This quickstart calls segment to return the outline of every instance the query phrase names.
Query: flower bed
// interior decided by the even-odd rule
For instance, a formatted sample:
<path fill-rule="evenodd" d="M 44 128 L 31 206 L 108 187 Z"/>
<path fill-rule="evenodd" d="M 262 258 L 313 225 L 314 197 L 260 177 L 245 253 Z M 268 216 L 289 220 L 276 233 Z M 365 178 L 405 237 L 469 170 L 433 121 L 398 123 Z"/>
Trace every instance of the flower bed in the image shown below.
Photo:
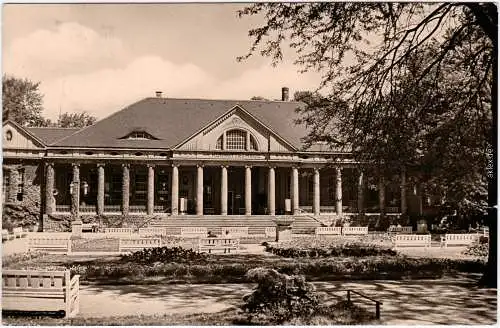
<path fill-rule="evenodd" d="M 351 242 L 338 239 L 306 239 L 304 238 L 276 244 L 265 243 L 266 251 L 279 256 L 292 258 L 299 257 L 352 257 L 379 256 L 384 255 L 393 256 L 397 255 L 397 252 L 389 247 L 385 247 L 380 245 L 360 242 Z"/>

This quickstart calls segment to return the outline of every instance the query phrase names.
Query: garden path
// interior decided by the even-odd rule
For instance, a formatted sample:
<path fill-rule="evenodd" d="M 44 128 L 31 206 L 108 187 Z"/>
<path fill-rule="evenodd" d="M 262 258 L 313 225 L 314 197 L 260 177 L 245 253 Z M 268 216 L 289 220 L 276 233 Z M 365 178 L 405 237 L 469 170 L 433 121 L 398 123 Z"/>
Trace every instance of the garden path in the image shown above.
<path fill-rule="evenodd" d="M 473 276 L 434 280 L 395 281 L 329 282 L 315 282 L 316 289 L 333 303 L 346 296 L 345 288 L 355 289 L 383 302 L 381 309 L 382 324 L 400 325 L 457 324 L 492 324 L 496 322 L 497 290 L 477 287 Z M 117 286 L 103 285 L 81 286 L 80 316 L 91 317 L 101 317 L 184 313 L 209 313 L 218 312 L 239 305 L 243 296 L 251 291 L 253 284 L 196 284 L 194 285 L 151 285 Z M 370 311 L 374 311 L 374 305 L 352 297 L 357 304 L 366 305 Z"/>

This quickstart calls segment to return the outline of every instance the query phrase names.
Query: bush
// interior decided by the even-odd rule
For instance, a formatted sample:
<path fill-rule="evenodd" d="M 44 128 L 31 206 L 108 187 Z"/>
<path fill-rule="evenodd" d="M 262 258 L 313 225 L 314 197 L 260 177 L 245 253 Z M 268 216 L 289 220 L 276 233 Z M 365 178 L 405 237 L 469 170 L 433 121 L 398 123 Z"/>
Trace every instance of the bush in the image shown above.
<path fill-rule="evenodd" d="M 27 262 L 41 257 L 49 253 L 45 252 L 39 251 L 33 251 L 31 252 L 25 253 L 21 253 L 13 254 L 8 256 L 2 257 L 2 267 L 4 268 L 8 268 L 12 266 L 13 265 L 19 264 L 23 264 L 23 262 Z"/>
<path fill-rule="evenodd" d="M 250 314 L 250 318 L 256 318 L 260 321 L 264 316 L 270 324 L 280 324 L 293 318 L 306 318 L 310 317 L 314 314 L 319 302 L 318 297 L 312 284 L 306 282 L 304 276 L 290 276 L 280 273 L 273 269 L 257 268 L 248 271 L 247 278 L 251 281 L 258 283 L 257 288 L 250 294 L 243 297 L 244 303 L 241 309 Z"/>
<path fill-rule="evenodd" d="M 462 253 L 465 255 L 481 257 L 488 257 L 489 253 L 489 244 L 487 243 L 482 243 L 480 239 L 478 243 L 474 243 L 466 248 L 466 250 Z M 481 237 L 484 238 L 486 237 Z"/>
<path fill-rule="evenodd" d="M 157 262 L 171 262 L 182 263 L 194 261 L 202 261 L 206 259 L 207 255 L 202 253 L 198 253 L 190 249 L 185 249 L 181 247 L 160 247 L 156 248 L 149 248 L 129 254 L 123 255 L 121 257 L 122 262 L 130 262 L 147 264 L 151 264 Z"/>

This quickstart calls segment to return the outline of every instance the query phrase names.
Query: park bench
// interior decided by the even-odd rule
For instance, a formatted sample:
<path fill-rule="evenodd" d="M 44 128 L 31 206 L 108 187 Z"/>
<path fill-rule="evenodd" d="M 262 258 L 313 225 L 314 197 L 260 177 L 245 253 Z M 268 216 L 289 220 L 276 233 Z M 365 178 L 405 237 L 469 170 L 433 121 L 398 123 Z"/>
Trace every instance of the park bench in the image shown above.
<path fill-rule="evenodd" d="M 181 236 L 186 237 L 207 237 L 208 233 L 207 228 L 205 227 L 181 227 Z"/>
<path fill-rule="evenodd" d="M 394 233 L 399 234 L 397 233 L 408 234 L 412 234 L 412 226 L 403 226 L 405 227 L 399 226 L 391 226 L 388 228 L 388 232 L 390 233 Z"/>
<path fill-rule="evenodd" d="M 239 239 L 231 238 L 200 238 L 198 245 L 198 252 L 206 252 L 211 253 L 217 251 L 222 251 L 225 253 L 229 253 L 232 251 L 237 251 L 239 247 Z"/>
<path fill-rule="evenodd" d="M 167 229 L 164 227 L 149 227 L 147 228 L 139 228 L 139 236 L 142 237 L 161 236 L 166 236 L 167 234 Z"/>
<path fill-rule="evenodd" d="M 342 227 L 317 227 L 315 230 L 315 234 L 318 235 L 341 235 L 342 233 Z"/>
<path fill-rule="evenodd" d="M 408 234 L 399 234 L 395 236 L 394 236 L 393 240 L 395 248 L 396 247 L 407 247 L 416 246 L 431 247 L 431 235 L 429 234 L 424 235 Z"/>
<path fill-rule="evenodd" d="M 105 228 L 104 231 L 104 233 L 111 236 L 115 236 L 119 237 L 124 236 L 130 236 L 134 233 L 134 229 L 132 228 Z"/>
<path fill-rule="evenodd" d="M 469 245 L 476 241 L 478 238 L 479 240 L 479 234 L 475 233 L 477 234 L 445 234 L 445 236 L 441 238 L 441 246 L 448 247 L 446 246 L 461 245 Z"/>
<path fill-rule="evenodd" d="M 24 232 L 22 227 L 15 227 L 17 228 L 13 228 L 13 233 L 15 238 L 20 238 L 27 235 L 27 233 L 25 231 Z"/>
<path fill-rule="evenodd" d="M 367 235 L 368 233 L 368 227 L 342 227 L 342 235 Z"/>
<path fill-rule="evenodd" d="M 236 238 L 240 237 L 244 237 L 248 236 L 248 233 L 249 227 L 221 227 L 222 235 L 226 237 Z"/>
<path fill-rule="evenodd" d="M 42 251 L 56 252 L 71 253 L 71 233 L 55 233 L 34 233 L 29 235 L 28 242 L 28 251 L 44 250 Z"/>
<path fill-rule="evenodd" d="M 2 311 L 46 311 L 63 313 L 67 317 L 74 317 L 79 311 L 79 275 L 75 275 L 70 280 L 70 271 L 18 270 L 2 270 Z"/>
<path fill-rule="evenodd" d="M 119 238 L 119 252 L 134 251 L 138 251 L 142 250 L 146 248 L 150 248 L 161 247 L 161 238 L 140 238 L 131 237 L 129 238 Z"/>

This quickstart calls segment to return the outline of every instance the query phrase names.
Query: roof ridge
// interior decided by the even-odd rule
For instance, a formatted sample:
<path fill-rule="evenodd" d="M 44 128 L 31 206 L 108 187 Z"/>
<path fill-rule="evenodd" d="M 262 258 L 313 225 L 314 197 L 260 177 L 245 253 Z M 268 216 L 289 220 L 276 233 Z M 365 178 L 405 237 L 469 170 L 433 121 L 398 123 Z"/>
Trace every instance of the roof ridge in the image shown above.
<path fill-rule="evenodd" d="M 26 128 L 33 129 L 66 129 L 70 130 L 71 129 L 75 130 L 79 130 L 83 128 L 71 127 L 28 127 Z"/>
<path fill-rule="evenodd" d="M 188 98 L 166 97 L 147 97 L 142 100 L 150 99 L 167 100 L 193 100 L 210 101 L 214 101 L 235 102 L 253 102 L 274 103 L 301 103 L 301 101 L 294 101 L 272 100 L 256 100 L 248 99 L 250 100 L 234 99 L 223 99 L 201 98 Z"/>

